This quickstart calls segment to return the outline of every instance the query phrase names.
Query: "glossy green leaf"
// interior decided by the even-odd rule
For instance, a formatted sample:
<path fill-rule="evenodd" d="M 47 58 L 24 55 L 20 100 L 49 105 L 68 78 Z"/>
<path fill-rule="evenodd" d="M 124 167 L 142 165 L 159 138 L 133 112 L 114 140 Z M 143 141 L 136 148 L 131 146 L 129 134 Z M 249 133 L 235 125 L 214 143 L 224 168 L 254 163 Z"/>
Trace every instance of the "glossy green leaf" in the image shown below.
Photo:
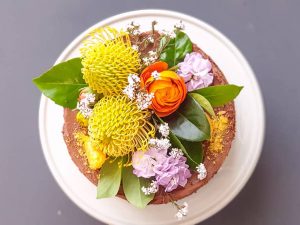
<path fill-rule="evenodd" d="M 100 171 L 100 175 L 98 184 L 97 189 L 97 198 L 107 198 L 115 196 L 117 194 L 120 187 L 121 182 L 122 168 L 122 159 L 121 157 L 114 160 L 109 159 L 105 161 Z"/>
<path fill-rule="evenodd" d="M 71 108 L 72 109 L 76 107 L 78 95 L 79 95 L 79 90 L 87 86 L 83 78 L 81 71 L 82 66 L 80 58 L 76 58 L 63 62 L 54 66 L 48 71 L 39 77 L 33 79 L 33 82 L 44 95 L 51 99 L 57 104 L 67 108 Z"/>
<path fill-rule="evenodd" d="M 193 98 L 200 104 L 202 108 L 208 112 L 211 116 L 215 116 L 215 113 L 209 101 L 201 95 L 196 93 L 189 93 L 189 95 Z"/>
<path fill-rule="evenodd" d="M 168 123 L 171 130 L 176 136 L 183 140 L 197 142 L 209 139 L 210 137 L 210 126 L 203 110 L 199 103 L 194 99 L 191 96 L 187 95 L 186 99 L 181 105 L 178 110 L 171 115 L 162 119 Z"/>
<path fill-rule="evenodd" d="M 182 145 L 183 145 L 187 152 L 188 152 L 189 156 L 188 158 L 187 156 L 187 162 L 190 168 L 194 170 L 195 170 L 196 166 L 198 166 L 202 161 L 203 163 L 203 158 L 204 152 L 202 147 L 202 143 L 200 142 L 189 142 L 184 140 L 180 140 Z"/>
<path fill-rule="evenodd" d="M 186 54 L 192 52 L 192 43 L 190 39 L 186 34 L 182 32 L 178 32 L 175 38 L 171 39 L 167 45 L 162 49 L 160 56 L 160 60 L 165 62 L 168 63 L 169 67 L 172 67 L 176 65 L 183 60 Z M 162 46 L 165 44 L 166 40 L 165 38 L 161 38 L 160 46 Z"/>
<path fill-rule="evenodd" d="M 191 155 L 189 151 L 190 150 L 185 147 L 182 142 L 185 140 L 180 140 L 176 135 L 171 132 L 173 131 L 170 131 L 169 137 L 173 148 L 174 147 L 181 149 L 184 154 L 187 158 L 188 165 L 192 168 L 194 168 L 197 164 L 197 155 L 195 159 L 192 157 L 195 155 Z M 195 142 L 193 143 L 197 143 L 199 142 Z"/>
<path fill-rule="evenodd" d="M 221 106 L 231 101 L 236 97 L 237 97 L 243 87 L 234 85 L 218 85 L 216 86 L 212 86 L 195 90 L 191 93 L 196 93 L 201 95 L 207 99 L 213 107 Z"/>
<path fill-rule="evenodd" d="M 128 167 L 123 167 L 122 176 L 122 184 L 125 195 L 127 200 L 133 205 L 139 208 L 145 208 L 148 203 L 154 198 L 154 194 L 146 195 L 142 192 L 141 188 L 144 186 L 144 187 L 148 187 L 151 183 L 150 179 L 146 179 L 141 177 L 140 178 L 133 174 L 133 170 L 132 166 Z"/>
<path fill-rule="evenodd" d="M 201 142 L 190 142 L 183 140 L 181 140 L 174 134 L 170 130 L 169 136 L 172 147 L 175 147 L 181 149 L 186 157 L 187 157 L 187 162 L 190 168 L 195 169 L 195 168 L 203 159 L 203 151 Z M 160 123 L 164 123 L 164 122 L 161 118 L 157 117 L 160 122 Z"/>

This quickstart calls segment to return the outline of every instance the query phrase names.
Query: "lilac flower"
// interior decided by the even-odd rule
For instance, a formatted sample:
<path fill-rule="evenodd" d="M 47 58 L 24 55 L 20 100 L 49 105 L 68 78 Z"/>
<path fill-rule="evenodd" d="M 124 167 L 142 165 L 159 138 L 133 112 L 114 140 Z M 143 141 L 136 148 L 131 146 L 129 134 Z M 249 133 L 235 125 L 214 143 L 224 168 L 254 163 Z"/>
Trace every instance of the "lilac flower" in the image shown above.
<path fill-rule="evenodd" d="M 179 68 L 178 70 L 178 74 L 183 78 L 187 86 L 188 91 L 190 91 L 201 88 L 209 86 L 213 81 L 213 74 L 209 72 L 212 70 L 212 66 L 209 60 L 208 59 L 204 59 L 200 53 L 196 52 L 193 52 L 189 54 L 186 54 L 184 61 L 178 64 Z"/>
<path fill-rule="evenodd" d="M 168 139 L 153 139 L 152 144 L 148 151 L 144 152 L 142 151 L 138 151 L 134 153 L 132 159 L 133 173 L 137 176 L 146 178 L 155 177 L 156 184 L 165 187 L 165 191 L 169 192 L 175 189 L 179 186 L 185 187 L 187 180 L 191 175 L 189 167 L 186 163 L 186 159 L 180 149 L 173 148 L 170 153 L 170 155 L 167 153 L 170 146 L 169 144 L 159 145 L 157 143 L 169 141 Z"/>
<path fill-rule="evenodd" d="M 186 159 L 184 156 L 176 157 L 177 158 L 170 156 L 164 159 L 161 163 L 154 166 L 153 170 L 155 173 L 156 180 L 158 185 L 165 187 L 165 191 L 167 192 L 171 192 L 171 191 L 176 189 L 179 185 L 183 187 L 187 184 L 187 180 L 191 175 L 191 174 L 186 163 Z"/>
<path fill-rule="evenodd" d="M 148 151 L 144 152 L 145 151 L 137 151 L 133 154 L 132 161 L 132 165 L 134 169 L 133 172 L 136 176 L 140 177 L 149 178 L 155 176 L 155 173 L 153 169 L 155 165 L 160 164 L 162 160 L 163 161 L 166 156 L 166 150 L 162 150 L 155 148 L 150 147 Z"/>

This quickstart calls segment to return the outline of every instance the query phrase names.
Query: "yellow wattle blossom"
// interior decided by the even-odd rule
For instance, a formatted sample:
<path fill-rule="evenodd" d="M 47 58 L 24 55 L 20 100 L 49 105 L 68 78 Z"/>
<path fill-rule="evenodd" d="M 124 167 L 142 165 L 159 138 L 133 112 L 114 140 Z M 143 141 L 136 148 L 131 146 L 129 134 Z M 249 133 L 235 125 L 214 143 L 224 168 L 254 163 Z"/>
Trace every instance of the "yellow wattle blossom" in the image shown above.
<path fill-rule="evenodd" d="M 210 119 L 208 115 L 207 117 L 210 124 L 211 130 L 211 136 L 209 145 L 208 150 L 214 153 L 219 153 L 222 151 L 223 147 L 223 139 L 228 127 L 229 120 L 228 119 L 226 116 L 224 111 L 221 111 L 217 113 L 216 117 Z"/>
<path fill-rule="evenodd" d="M 117 95 L 115 96 L 107 96 L 102 98 L 95 106 L 91 117 L 89 118 L 88 133 L 93 143 L 93 145 L 102 150 L 107 156 L 117 157 L 126 155 L 136 150 L 147 150 L 149 139 L 154 136 L 155 132 L 154 126 L 148 121 L 150 115 L 150 111 L 143 111 L 139 110 L 136 104 L 128 99 L 127 96 L 121 95 Z"/>
<path fill-rule="evenodd" d="M 84 148 L 88 162 L 90 170 L 91 169 L 97 169 L 101 168 L 104 163 L 106 159 L 106 155 L 101 151 L 94 147 L 91 140 L 89 138 L 84 144 Z"/>
<path fill-rule="evenodd" d="M 83 152 L 85 155 L 87 159 L 89 168 L 93 170 L 100 169 L 106 160 L 107 158 L 105 154 L 100 149 L 93 145 L 92 141 L 91 140 L 88 136 L 83 133 L 80 132 L 75 134 L 75 137 L 77 141 L 77 144 L 83 148 Z"/>
<path fill-rule="evenodd" d="M 82 55 L 82 63 L 83 67 L 82 69 L 83 77 L 89 86 L 94 90 L 105 95 L 119 94 L 127 86 L 127 78 L 129 74 L 137 73 L 141 67 L 139 53 L 132 48 L 129 36 L 126 32 L 120 31 L 110 27 L 106 27 L 97 29 L 91 33 L 80 50 Z"/>

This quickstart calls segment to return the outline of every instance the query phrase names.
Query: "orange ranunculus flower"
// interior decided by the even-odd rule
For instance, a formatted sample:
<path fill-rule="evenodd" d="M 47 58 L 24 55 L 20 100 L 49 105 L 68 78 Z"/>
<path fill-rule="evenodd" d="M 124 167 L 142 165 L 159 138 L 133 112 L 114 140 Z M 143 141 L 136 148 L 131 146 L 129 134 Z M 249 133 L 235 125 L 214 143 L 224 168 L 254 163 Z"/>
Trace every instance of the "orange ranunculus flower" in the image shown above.
<path fill-rule="evenodd" d="M 167 63 L 159 61 L 151 65 L 144 69 L 141 75 L 141 87 L 145 89 L 149 93 L 154 93 L 154 97 L 152 101 L 151 107 L 159 117 L 164 117 L 169 115 L 176 111 L 184 100 L 187 93 L 187 89 L 184 80 L 177 74 L 173 71 L 167 71 L 168 67 Z M 156 80 L 151 74 L 155 71 L 159 72 L 159 76 Z"/>

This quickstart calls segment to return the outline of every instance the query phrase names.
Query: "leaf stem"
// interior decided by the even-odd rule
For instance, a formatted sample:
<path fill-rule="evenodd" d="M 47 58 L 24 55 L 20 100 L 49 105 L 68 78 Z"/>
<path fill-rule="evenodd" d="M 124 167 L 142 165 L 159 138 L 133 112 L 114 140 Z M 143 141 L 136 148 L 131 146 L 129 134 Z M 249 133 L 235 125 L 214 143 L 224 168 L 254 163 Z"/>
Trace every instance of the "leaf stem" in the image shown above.
<path fill-rule="evenodd" d="M 178 64 L 174 66 L 169 69 L 171 71 L 175 71 L 179 68 Z"/>

